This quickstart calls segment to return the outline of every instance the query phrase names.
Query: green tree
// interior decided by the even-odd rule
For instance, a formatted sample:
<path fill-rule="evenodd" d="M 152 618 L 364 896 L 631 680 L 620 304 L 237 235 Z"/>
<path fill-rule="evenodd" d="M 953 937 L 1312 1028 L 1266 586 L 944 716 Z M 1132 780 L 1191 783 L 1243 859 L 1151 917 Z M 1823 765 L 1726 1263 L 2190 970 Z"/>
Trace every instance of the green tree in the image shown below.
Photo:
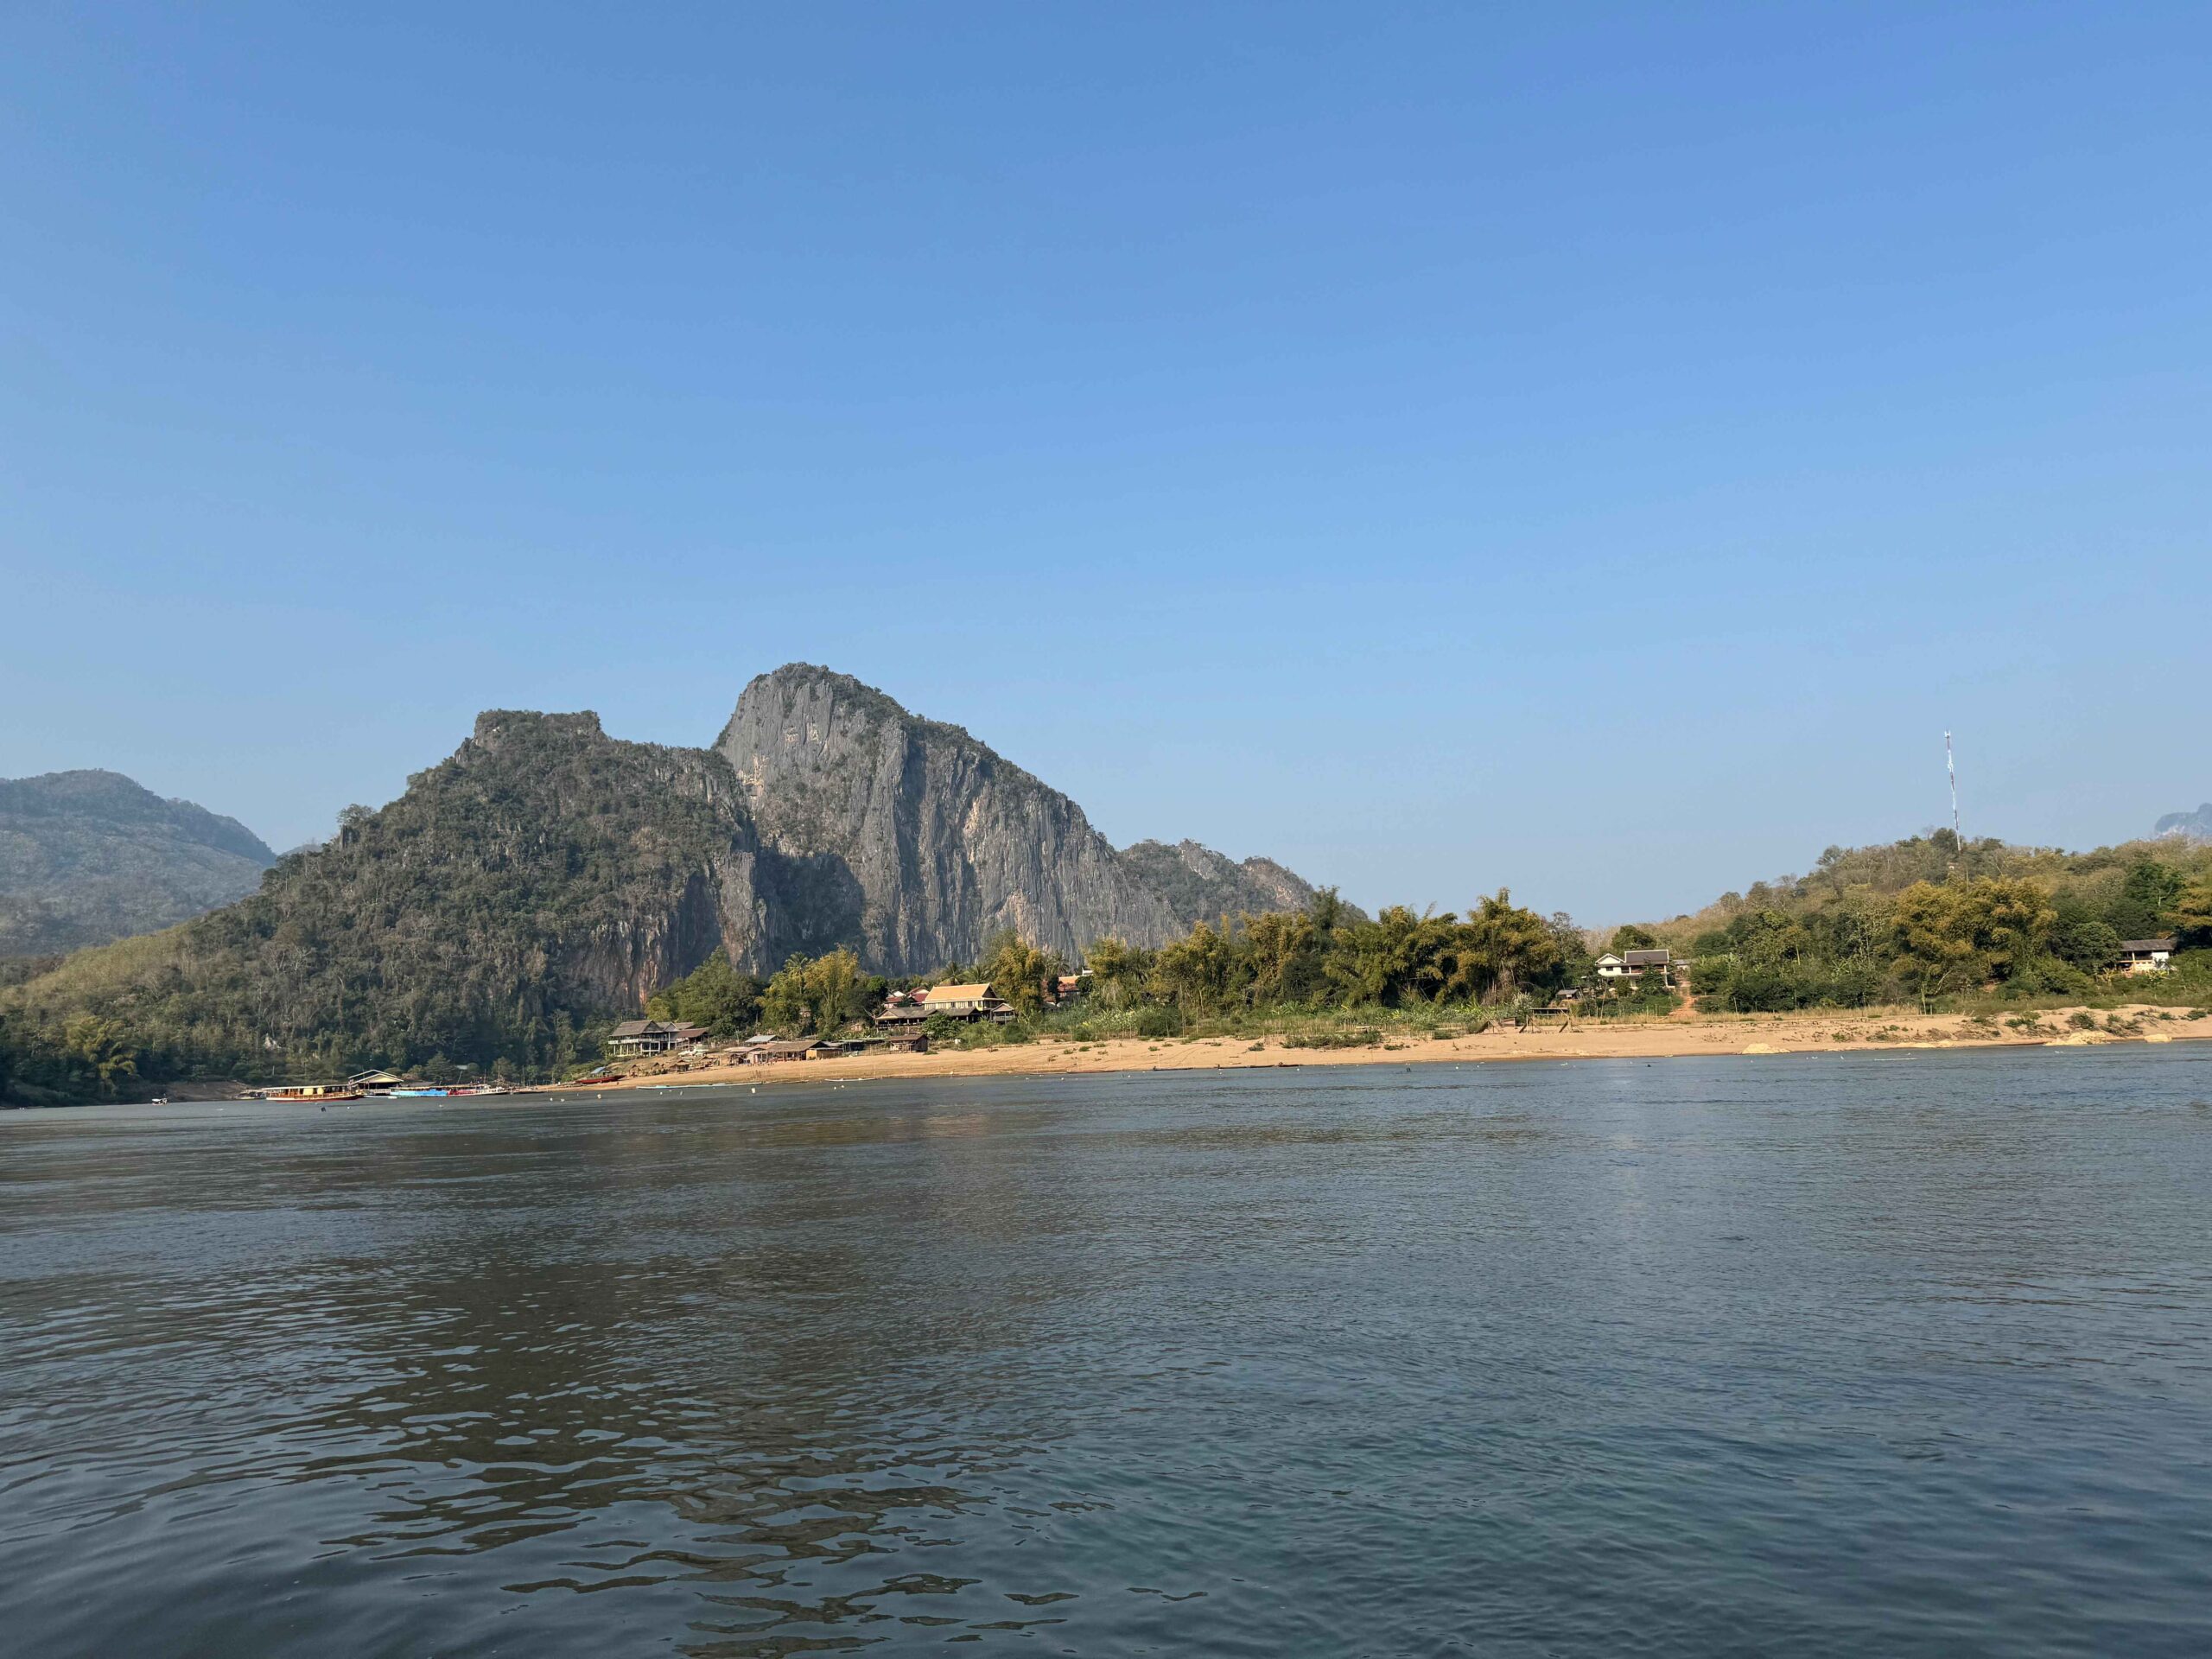
<path fill-rule="evenodd" d="M 721 952 L 716 951 L 689 976 L 672 982 L 648 1001 L 647 1013 L 653 1018 L 700 1026 L 715 1038 L 733 1037 L 750 1030 L 761 1006 L 761 983 L 752 976 L 738 972 Z"/>
<path fill-rule="evenodd" d="M 63 1052 L 88 1070 L 100 1094 L 113 1098 L 121 1085 L 136 1082 L 138 1075 L 138 1052 L 123 1022 L 87 1014 L 68 1020 L 63 1030 Z"/>
<path fill-rule="evenodd" d="M 2025 879 L 1980 878 L 1962 883 L 1916 883 L 1898 894 L 1891 921 L 1897 972 L 1923 997 L 1970 989 L 1993 981 L 2000 982 L 2031 975 L 2057 917 L 2042 887 Z"/>
<path fill-rule="evenodd" d="M 1332 886 L 1319 890 L 1310 902 L 1306 912 L 1313 923 L 1318 939 L 1325 946 L 1338 927 L 1348 919 L 1349 907 L 1343 902 L 1337 887 Z"/>
<path fill-rule="evenodd" d="M 2093 976 L 2103 973 L 2118 964 L 2121 936 L 2107 923 L 2094 917 L 2079 916 L 2059 921 L 2051 931 L 2048 945 L 2052 955 L 2081 972 Z"/>
<path fill-rule="evenodd" d="M 1583 930 L 1567 912 L 1561 911 L 1554 912 L 1546 924 L 1559 956 L 1558 977 L 1560 984 L 1580 984 L 1594 976 L 1595 962 Z"/>
<path fill-rule="evenodd" d="M 2189 883 L 2173 897 L 2165 917 L 2173 930 L 2178 947 L 2185 949 L 2212 948 L 2212 876 Z"/>
<path fill-rule="evenodd" d="M 1002 931 L 988 942 L 979 971 L 995 993 L 1021 1014 L 1036 1014 L 1044 1003 L 1046 984 L 1066 970 L 1065 961 L 1056 954 L 1033 946 L 1012 930 Z"/>
<path fill-rule="evenodd" d="M 1185 938 L 1166 945 L 1157 952 L 1148 982 L 1154 991 L 1186 1013 L 1217 1010 L 1227 1005 L 1243 984 L 1239 953 L 1227 931 L 1200 922 Z"/>
<path fill-rule="evenodd" d="M 15 1098 L 14 1084 L 22 1065 L 21 1051 L 10 1022 L 0 1015 L 0 1103 Z"/>
<path fill-rule="evenodd" d="M 2026 975 L 2038 957 L 2044 957 L 2056 915 L 2043 887 L 2024 879 L 1980 878 L 1968 884 L 1966 914 L 1973 930 L 1973 938 L 1993 979 L 2002 982 Z"/>
<path fill-rule="evenodd" d="M 770 977 L 764 988 L 761 1017 L 763 1025 L 784 1038 L 795 1037 L 811 1030 L 813 1015 L 807 988 L 807 974 L 812 960 L 800 953 L 788 957 L 783 968 Z"/>
<path fill-rule="evenodd" d="M 2180 897 L 2187 883 L 2183 873 L 2171 865 L 2151 858 L 2139 858 L 2128 869 L 2107 919 L 2120 938 L 2155 937 L 2164 922 L 2167 912 Z"/>
<path fill-rule="evenodd" d="M 1923 1001 L 1936 995 L 1971 988 L 1984 978 L 1970 933 L 1962 918 L 1961 889 L 1923 880 L 1899 893 L 1892 914 L 1892 934 L 1896 953 L 1894 969 Z"/>
<path fill-rule="evenodd" d="M 836 1031 L 860 1013 L 861 977 L 856 956 L 849 949 L 840 949 L 817 958 L 795 953 L 767 983 L 762 996 L 761 1016 L 766 1024 L 785 1036 Z"/>
<path fill-rule="evenodd" d="M 1503 999 L 1520 991 L 1557 984 L 1569 958 L 1554 924 L 1511 902 L 1509 891 L 1501 888 L 1461 922 L 1452 912 L 1418 914 L 1407 906 L 1387 906 L 1372 922 L 1351 924 L 1337 929 L 1324 963 L 1331 1000 L 1350 1006 Z"/>
<path fill-rule="evenodd" d="M 1281 1005 L 1310 1002 L 1321 987 L 1324 934 L 1312 911 L 1249 914 L 1242 918 L 1242 938 L 1250 995 L 1255 1002 Z"/>
<path fill-rule="evenodd" d="M 1093 941 L 1085 952 L 1084 963 L 1093 977 L 1093 993 L 1105 1007 L 1116 1008 L 1128 1007 L 1140 1000 L 1151 968 L 1153 953 L 1110 935 Z"/>
<path fill-rule="evenodd" d="M 1558 983 L 1568 959 L 1556 918 L 1550 924 L 1526 908 L 1512 905 L 1509 891 L 1503 887 L 1480 902 L 1463 929 L 1464 943 L 1458 947 L 1468 962 L 1468 970 L 1457 981 L 1483 998 L 1510 996 L 1519 991 Z"/>

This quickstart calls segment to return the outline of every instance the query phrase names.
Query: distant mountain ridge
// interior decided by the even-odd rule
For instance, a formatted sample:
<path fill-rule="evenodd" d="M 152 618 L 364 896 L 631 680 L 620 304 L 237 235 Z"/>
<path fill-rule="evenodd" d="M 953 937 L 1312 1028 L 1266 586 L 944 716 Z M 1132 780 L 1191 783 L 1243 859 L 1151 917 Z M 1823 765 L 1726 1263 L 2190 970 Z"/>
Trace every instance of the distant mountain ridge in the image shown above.
<path fill-rule="evenodd" d="M 2196 842 L 2212 842 L 2212 802 L 2207 802 L 2192 812 L 2178 812 L 2164 815 L 2157 822 L 2153 833 L 2158 836 L 2173 836 Z"/>
<path fill-rule="evenodd" d="M 0 781 L 0 956 L 29 956 L 66 951 L 174 925 L 253 892 L 276 855 L 238 820 L 182 800 L 164 800 L 122 774 L 105 770 L 78 770 Z"/>

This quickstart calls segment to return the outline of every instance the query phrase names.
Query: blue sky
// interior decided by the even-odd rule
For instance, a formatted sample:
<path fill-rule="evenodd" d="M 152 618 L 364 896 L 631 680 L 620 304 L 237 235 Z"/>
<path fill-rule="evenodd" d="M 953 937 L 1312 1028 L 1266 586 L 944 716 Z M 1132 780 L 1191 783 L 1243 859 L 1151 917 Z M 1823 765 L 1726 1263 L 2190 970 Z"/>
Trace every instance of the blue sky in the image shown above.
<path fill-rule="evenodd" d="M 1361 900 L 1465 905 L 1495 887 L 1597 922 L 1662 912 L 1944 817 L 1942 732 L 1959 733 L 1967 831 L 2077 846 L 2123 838 L 2212 793 L 2202 636 L 2212 587 L 2209 10 L 2198 6 L 944 6 L 187 8 L 27 4 L 0 22 L 0 775 L 101 765 L 241 817 L 280 848 L 325 833 L 342 804 L 391 799 L 490 706 L 596 709 L 618 736 L 709 742 L 748 677 L 790 658 L 830 663 L 976 733 L 1079 800 L 1117 842 L 1154 835 L 1273 855 Z"/>

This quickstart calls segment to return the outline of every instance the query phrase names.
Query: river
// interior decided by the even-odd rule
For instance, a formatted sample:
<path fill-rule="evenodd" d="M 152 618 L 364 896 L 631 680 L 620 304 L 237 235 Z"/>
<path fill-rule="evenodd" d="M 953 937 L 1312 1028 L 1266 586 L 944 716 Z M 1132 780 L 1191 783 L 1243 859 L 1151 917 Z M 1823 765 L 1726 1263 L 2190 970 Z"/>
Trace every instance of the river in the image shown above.
<path fill-rule="evenodd" d="M 2203 1654 L 2212 1642 L 2212 1045 L 2166 1047 L 1255 1071 L 775 1087 L 455 1103 L 131 1108 L 0 1115 L 0 1649 L 29 1655 L 785 1655 L 823 1651 L 1250 1655 Z"/>

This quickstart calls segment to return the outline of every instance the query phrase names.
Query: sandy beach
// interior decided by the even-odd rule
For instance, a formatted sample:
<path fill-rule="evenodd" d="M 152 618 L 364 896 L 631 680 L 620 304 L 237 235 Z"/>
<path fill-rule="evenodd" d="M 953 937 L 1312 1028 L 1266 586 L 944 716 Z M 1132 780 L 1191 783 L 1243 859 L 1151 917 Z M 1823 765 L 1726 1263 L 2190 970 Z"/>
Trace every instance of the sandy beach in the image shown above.
<path fill-rule="evenodd" d="M 2134 1006 L 2107 1011 L 2043 1010 L 2034 1031 L 1976 1022 L 1957 1014 L 1922 1014 L 1897 1010 L 1674 1017 L 1517 1032 L 1507 1027 L 1439 1040 L 1394 1035 L 1377 1046 L 1325 1049 L 1289 1046 L 1282 1038 L 1120 1039 L 1086 1043 L 1057 1040 L 899 1055 L 878 1053 L 767 1065 L 716 1065 L 708 1061 L 640 1063 L 624 1080 L 634 1084 L 776 1083 L 888 1078 L 1558 1060 L 2040 1046 L 2082 1047 L 2123 1041 L 2158 1042 L 2212 1038 L 2212 1019 L 2190 1019 L 2188 1010 Z M 2081 1029 L 2069 1021 L 2075 1011 L 2094 1020 L 2095 1029 Z"/>

